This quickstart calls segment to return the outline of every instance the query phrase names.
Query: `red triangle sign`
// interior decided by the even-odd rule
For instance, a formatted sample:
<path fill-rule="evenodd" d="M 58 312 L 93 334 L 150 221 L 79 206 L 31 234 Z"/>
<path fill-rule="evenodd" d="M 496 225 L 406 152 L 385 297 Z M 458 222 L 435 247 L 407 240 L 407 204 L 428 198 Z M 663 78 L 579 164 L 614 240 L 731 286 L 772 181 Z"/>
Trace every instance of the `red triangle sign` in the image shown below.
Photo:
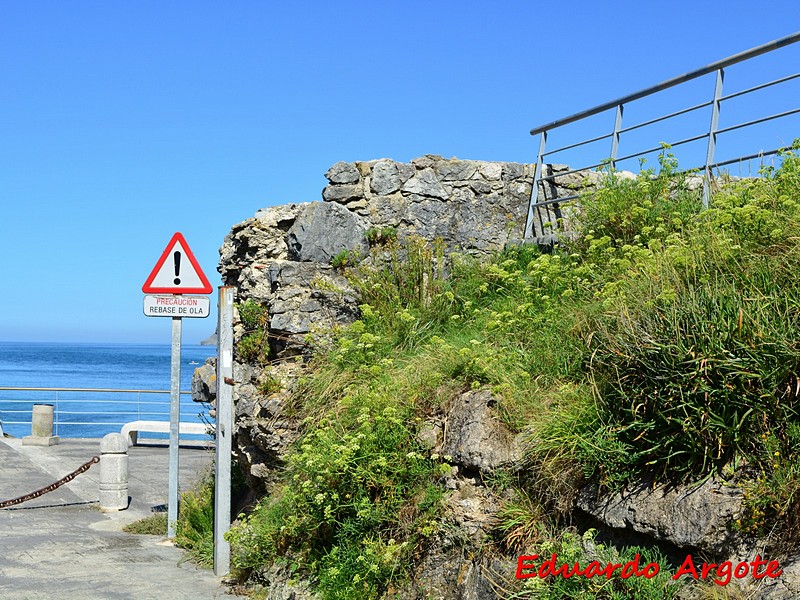
<path fill-rule="evenodd" d="M 180 232 L 176 232 L 171 239 L 143 286 L 142 291 L 147 294 L 155 293 L 176 294 L 208 294 L 212 293 L 212 287 L 199 265 L 191 250 Z"/>

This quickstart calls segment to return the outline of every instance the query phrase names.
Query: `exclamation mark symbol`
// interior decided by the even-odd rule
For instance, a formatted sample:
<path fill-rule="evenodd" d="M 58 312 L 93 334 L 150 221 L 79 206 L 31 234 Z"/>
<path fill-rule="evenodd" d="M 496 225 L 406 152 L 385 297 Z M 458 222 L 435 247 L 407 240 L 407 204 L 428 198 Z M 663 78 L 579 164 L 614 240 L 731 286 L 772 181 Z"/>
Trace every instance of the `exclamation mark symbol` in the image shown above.
<path fill-rule="evenodd" d="M 175 251 L 173 255 L 175 276 L 174 283 L 175 285 L 179 285 L 181 281 L 179 277 L 180 273 L 181 254 L 179 251 Z"/>

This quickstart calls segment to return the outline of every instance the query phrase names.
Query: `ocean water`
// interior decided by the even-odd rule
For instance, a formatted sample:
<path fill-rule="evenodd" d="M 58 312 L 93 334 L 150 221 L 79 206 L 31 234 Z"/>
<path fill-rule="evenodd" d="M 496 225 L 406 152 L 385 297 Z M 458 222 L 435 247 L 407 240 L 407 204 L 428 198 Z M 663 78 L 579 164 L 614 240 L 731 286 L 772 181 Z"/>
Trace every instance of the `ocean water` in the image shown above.
<path fill-rule="evenodd" d="M 164 393 L 125 392 L 9 391 L 0 389 L 0 419 L 4 432 L 19 437 L 29 435 L 32 406 L 36 403 L 53 404 L 56 415 L 56 434 L 62 437 L 101 437 L 107 433 L 118 431 L 125 422 L 141 419 L 169 421 L 169 403 L 171 347 L 166 345 L 35 343 L 0 342 L 0 387 L 105 389 L 126 390 L 160 390 Z M 189 393 L 194 370 L 217 351 L 214 346 L 182 345 L 181 390 Z M 190 395 L 182 394 L 181 420 L 195 422 L 206 420 L 208 407 L 191 401 Z"/>

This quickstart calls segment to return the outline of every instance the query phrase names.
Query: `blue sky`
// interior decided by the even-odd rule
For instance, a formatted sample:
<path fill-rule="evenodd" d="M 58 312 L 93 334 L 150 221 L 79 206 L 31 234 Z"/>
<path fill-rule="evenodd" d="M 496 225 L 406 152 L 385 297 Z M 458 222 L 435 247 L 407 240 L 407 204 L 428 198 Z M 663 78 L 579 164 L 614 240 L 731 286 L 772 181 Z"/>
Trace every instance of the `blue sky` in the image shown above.
<path fill-rule="evenodd" d="M 669 2 L 347 2 L 69 1 L 0 1 L 0 257 L 5 284 L 0 300 L 0 340 L 169 342 L 170 320 L 143 316 L 141 286 L 174 232 L 181 231 L 214 286 L 221 285 L 216 269 L 218 248 L 231 227 L 268 205 L 320 199 L 326 169 L 335 162 L 389 157 L 405 161 L 427 153 L 471 159 L 533 162 L 536 146 L 529 129 L 799 30 L 797 2 Z M 195 343 L 215 330 L 212 318 L 184 320 L 184 343 Z M 800 63 L 799 43 L 753 69 L 764 73 L 786 62 Z M 697 85 L 700 95 L 710 94 L 709 82 Z"/>

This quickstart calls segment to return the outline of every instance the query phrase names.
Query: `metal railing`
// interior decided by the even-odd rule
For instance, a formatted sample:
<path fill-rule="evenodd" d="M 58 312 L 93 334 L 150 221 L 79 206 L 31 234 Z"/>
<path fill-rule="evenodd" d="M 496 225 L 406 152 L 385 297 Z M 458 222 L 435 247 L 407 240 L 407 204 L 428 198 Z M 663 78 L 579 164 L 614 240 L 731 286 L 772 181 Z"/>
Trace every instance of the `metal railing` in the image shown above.
<path fill-rule="evenodd" d="M 709 109 L 710 126 L 707 130 L 674 141 L 658 140 L 673 148 L 694 142 L 707 140 L 705 163 L 695 168 L 703 171 L 703 204 L 707 208 L 714 170 L 739 162 L 775 155 L 788 148 L 784 147 L 714 162 L 719 138 L 724 134 L 800 113 L 800 107 L 754 118 L 721 128 L 719 122 L 721 107 L 724 102 L 800 78 L 800 73 L 790 74 L 723 96 L 725 68 L 790 45 L 800 41 L 800 31 L 793 34 L 737 54 L 642 90 L 532 129 L 531 135 L 540 135 L 538 152 L 525 230 L 525 240 L 535 238 L 537 221 L 540 235 L 548 227 L 559 227 L 553 218 L 543 219 L 542 209 L 547 217 L 553 217 L 548 208 L 577 199 L 579 193 L 548 199 L 540 189 L 549 181 L 551 186 L 555 180 L 576 173 L 585 173 L 610 163 L 611 168 L 618 163 L 662 150 L 662 143 L 619 157 L 620 139 L 626 134 L 704 109 Z M 623 127 L 624 108 L 629 104 L 712 73 L 716 74 L 713 95 L 709 100 L 640 122 Z M 613 111 L 614 123 L 610 132 L 552 149 L 547 149 L 548 132 L 608 111 Z M 555 154 L 606 140 L 610 145 L 610 153 L 601 157 L 593 164 L 543 176 L 544 161 Z"/>
<path fill-rule="evenodd" d="M 0 387 L 0 419 L 4 433 L 20 437 L 31 434 L 33 404 L 52 404 L 54 408 L 54 434 L 63 437 L 101 437 L 107 433 L 118 432 L 125 423 L 136 420 L 170 421 L 170 390 L 115 389 L 16 387 Z M 181 391 L 181 421 L 209 422 L 205 415 L 207 405 L 194 402 L 186 397 L 192 396 L 189 391 Z"/>

